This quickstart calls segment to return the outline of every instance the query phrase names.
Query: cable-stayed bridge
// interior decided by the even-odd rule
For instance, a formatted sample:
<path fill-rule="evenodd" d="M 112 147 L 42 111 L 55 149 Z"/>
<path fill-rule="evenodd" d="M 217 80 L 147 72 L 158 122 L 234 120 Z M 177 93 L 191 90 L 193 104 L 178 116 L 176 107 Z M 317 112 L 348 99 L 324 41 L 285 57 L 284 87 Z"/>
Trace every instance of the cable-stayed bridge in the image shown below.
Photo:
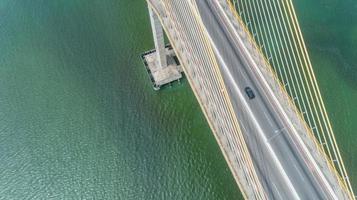
<path fill-rule="evenodd" d="M 164 43 L 164 30 L 180 62 L 184 72 L 207 120 L 235 179 L 245 199 L 355 199 L 354 193 L 335 139 L 333 131 L 313 70 L 302 35 L 292 1 L 288 0 L 147 0 L 148 4 L 156 49 L 154 61 L 158 72 L 162 71 L 161 77 L 174 74 L 170 67 Z"/>

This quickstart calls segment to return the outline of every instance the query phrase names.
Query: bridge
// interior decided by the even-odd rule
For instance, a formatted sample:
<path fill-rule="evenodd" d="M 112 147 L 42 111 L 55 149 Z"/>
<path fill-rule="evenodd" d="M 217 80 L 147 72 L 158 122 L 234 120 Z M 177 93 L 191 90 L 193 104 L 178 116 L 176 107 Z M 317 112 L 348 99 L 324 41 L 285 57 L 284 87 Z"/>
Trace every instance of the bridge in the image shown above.
<path fill-rule="evenodd" d="M 245 199 L 356 199 L 339 150 L 335 138 L 331 124 L 316 80 L 292 1 L 288 0 L 147 0 L 154 37 L 155 47 L 153 62 L 157 73 L 161 79 L 172 81 L 172 76 L 179 77 L 176 65 L 168 64 L 169 51 L 164 44 L 164 32 L 165 32 L 205 116 L 233 175 Z M 252 91 L 247 94 L 247 87 Z"/>

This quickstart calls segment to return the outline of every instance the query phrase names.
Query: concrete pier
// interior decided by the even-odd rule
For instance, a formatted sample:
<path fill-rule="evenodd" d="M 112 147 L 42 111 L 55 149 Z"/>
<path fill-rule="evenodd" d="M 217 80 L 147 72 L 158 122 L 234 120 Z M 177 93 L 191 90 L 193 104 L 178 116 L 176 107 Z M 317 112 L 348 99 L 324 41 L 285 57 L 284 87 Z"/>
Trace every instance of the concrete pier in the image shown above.
<path fill-rule="evenodd" d="M 183 70 L 176 56 L 174 51 L 170 45 L 167 45 L 164 50 L 165 50 L 165 54 L 167 62 L 167 67 L 163 68 L 159 65 L 158 64 L 158 57 L 156 49 L 146 52 L 141 55 L 142 60 L 153 84 L 154 90 L 158 90 L 163 86 L 170 83 L 175 81 L 179 81 L 183 76 L 182 77 Z"/>
<path fill-rule="evenodd" d="M 164 36 L 164 32 L 160 21 L 158 17 L 154 11 L 148 6 L 155 47 L 155 49 L 144 53 L 141 56 L 143 62 L 146 68 L 152 82 L 155 90 L 159 90 L 162 86 L 175 81 L 179 81 L 182 77 L 182 73 L 183 71 L 173 49 L 172 49 L 170 45 L 165 45 Z"/>

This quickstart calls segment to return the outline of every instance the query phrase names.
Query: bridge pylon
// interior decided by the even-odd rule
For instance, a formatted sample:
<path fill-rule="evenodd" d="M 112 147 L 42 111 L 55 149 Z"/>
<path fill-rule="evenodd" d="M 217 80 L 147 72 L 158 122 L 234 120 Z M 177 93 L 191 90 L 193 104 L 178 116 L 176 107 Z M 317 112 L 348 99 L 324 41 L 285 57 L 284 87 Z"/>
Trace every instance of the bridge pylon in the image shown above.
<path fill-rule="evenodd" d="M 147 52 L 141 55 L 143 62 L 147 70 L 155 90 L 159 90 L 163 85 L 170 84 L 175 81 L 179 81 L 182 77 L 182 69 L 173 49 L 170 45 L 165 45 L 164 30 L 158 15 L 154 12 L 153 8 L 148 5 L 152 31 L 154 40 L 155 49 Z"/>
<path fill-rule="evenodd" d="M 163 29 L 161 25 L 161 23 L 157 15 L 152 9 L 150 6 L 148 6 L 151 24 L 155 46 L 157 59 L 157 64 L 160 69 L 167 67 L 167 61 L 165 49 L 164 34 Z"/>

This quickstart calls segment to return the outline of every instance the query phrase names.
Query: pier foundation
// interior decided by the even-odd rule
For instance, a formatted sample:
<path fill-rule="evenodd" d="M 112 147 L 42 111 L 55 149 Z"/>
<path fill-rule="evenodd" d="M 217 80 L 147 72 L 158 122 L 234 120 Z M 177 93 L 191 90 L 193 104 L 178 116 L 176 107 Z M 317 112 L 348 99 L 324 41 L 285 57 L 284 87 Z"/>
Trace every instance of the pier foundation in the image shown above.
<path fill-rule="evenodd" d="M 170 83 L 175 81 L 179 81 L 182 77 L 182 69 L 173 49 L 170 45 L 165 45 L 164 32 L 160 21 L 157 15 L 150 6 L 148 6 L 151 24 L 155 47 L 155 49 L 142 54 L 141 57 L 153 84 L 154 89 L 157 90 L 162 86 Z"/>

